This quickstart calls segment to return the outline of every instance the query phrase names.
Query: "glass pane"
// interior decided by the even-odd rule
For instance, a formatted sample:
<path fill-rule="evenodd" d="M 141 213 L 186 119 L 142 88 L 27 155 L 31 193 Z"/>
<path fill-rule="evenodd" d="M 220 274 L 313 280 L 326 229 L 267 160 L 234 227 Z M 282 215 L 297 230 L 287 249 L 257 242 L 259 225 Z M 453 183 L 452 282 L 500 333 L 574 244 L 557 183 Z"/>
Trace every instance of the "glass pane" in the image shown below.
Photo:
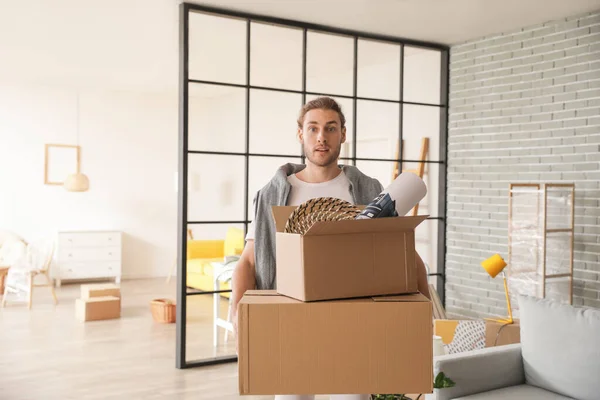
<path fill-rule="evenodd" d="M 433 104 L 440 104 L 441 59 L 441 51 L 415 47 L 405 46 L 404 51 L 404 68 L 403 91 L 403 100 L 409 102 L 413 102 Z"/>
<path fill-rule="evenodd" d="M 543 208 L 543 194 L 537 186 L 514 186 L 511 192 L 511 208 L 512 216 L 509 228 L 509 254 L 507 270 L 510 278 L 509 282 L 514 286 L 515 290 L 522 290 L 524 294 L 535 296 L 541 296 L 541 282 L 539 278 L 543 271 L 543 221 L 541 217 Z"/>
<path fill-rule="evenodd" d="M 231 275 L 235 264 L 224 265 L 220 260 L 225 255 L 236 253 L 244 246 L 243 233 L 244 235 L 244 224 L 188 224 L 188 230 L 192 234 L 188 239 L 187 266 L 187 272 L 186 277 L 188 293 L 195 293 L 217 290 L 231 290 Z M 221 294 L 191 295 L 187 296 L 186 343 L 186 361 L 192 361 L 221 356 L 235 355 L 235 339 L 230 330 L 219 326 L 215 328 L 215 304 L 218 311 L 219 323 L 224 325 L 231 322 L 228 310 L 230 293 Z"/>
<path fill-rule="evenodd" d="M 299 29 L 293 29 L 257 23 L 251 23 L 251 40 L 250 51 L 251 63 L 250 72 L 252 85 L 257 86 L 280 88 L 294 90 L 302 90 L 303 43 L 303 32 Z"/>
<path fill-rule="evenodd" d="M 570 261 L 571 257 L 571 233 L 561 232 L 548 232 L 546 239 L 546 274 L 550 275 L 570 273 L 571 269 Z"/>
<path fill-rule="evenodd" d="M 507 277 L 509 294 L 511 303 L 511 307 L 513 310 L 513 318 L 520 318 L 518 303 L 519 304 L 518 296 L 521 295 L 531 296 L 541 298 L 543 297 L 543 288 L 542 281 L 543 283 L 542 275 L 535 272 L 524 272 L 513 276 L 512 274 Z M 498 286 L 499 290 L 502 286 Z"/>
<path fill-rule="evenodd" d="M 400 45 L 361 39 L 358 43 L 357 78 L 357 93 L 359 97 L 363 97 L 394 100 L 400 100 L 400 58 L 401 52 Z"/>
<path fill-rule="evenodd" d="M 570 304 L 571 300 L 571 287 L 572 285 L 571 278 L 567 277 L 561 278 L 552 278 L 546 280 L 545 297 L 547 299 L 553 300 L 565 304 Z"/>
<path fill-rule="evenodd" d="M 346 121 L 346 142 L 342 144 L 342 146 L 340 154 L 340 158 L 352 157 L 353 153 L 353 137 L 354 133 L 353 118 L 353 100 L 351 99 L 336 97 L 331 97 L 337 102 L 341 109 Z M 315 99 L 319 97 L 318 95 L 306 95 L 306 101 L 308 102 Z M 342 163 L 346 163 L 349 161 L 347 159 Z"/>
<path fill-rule="evenodd" d="M 186 361 L 191 362 L 215 357 L 232 356 L 236 356 L 236 343 L 234 335 L 230 331 L 219 326 L 215 329 L 215 322 L 214 318 L 215 312 L 214 307 L 216 302 L 220 323 L 226 322 L 230 323 L 230 313 L 228 318 L 229 302 L 229 293 L 224 293 L 220 295 L 210 294 L 188 295 L 186 310 L 187 315 L 186 322 Z M 198 278 L 205 280 L 208 288 L 212 283 L 213 277 L 209 275 L 203 275 Z M 229 287 L 229 282 L 219 282 L 220 287 Z"/>
<path fill-rule="evenodd" d="M 418 215 L 428 215 L 432 217 L 438 217 L 439 193 L 439 174 L 440 164 L 430 163 L 421 163 L 405 162 L 403 165 L 403 170 L 412 172 L 419 175 L 419 168 L 423 167 L 423 180 L 427 188 L 427 193 L 424 198 L 419 202 Z"/>
<path fill-rule="evenodd" d="M 244 196 L 245 156 L 240 156 L 189 154 L 188 159 L 188 221 L 205 221 L 244 220 Z"/>
<path fill-rule="evenodd" d="M 399 138 L 399 113 L 400 107 L 398 104 L 373 101 L 357 100 L 357 157 L 364 158 L 397 159 L 396 150 Z"/>
<path fill-rule="evenodd" d="M 250 97 L 250 153 L 264 154 L 301 155 L 301 146 L 297 137 L 297 120 L 299 111 L 302 105 L 302 98 L 301 94 L 286 93 L 264 90 L 251 90 Z"/>
<path fill-rule="evenodd" d="M 354 39 L 349 37 L 319 33 L 309 31 L 307 34 L 307 90 L 310 92 L 328 94 L 353 95 L 354 44 Z"/>
<path fill-rule="evenodd" d="M 214 85 L 196 84 L 190 84 L 189 88 L 188 143 L 189 150 L 217 151 L 230 152 L 245 152 L 245 141 L 246 89 Z"/>
<path fill-rule="evenodd" d="M 187 228 L 189 232 L 187 233 L 191 236 L 187 239 L 196 240 L 225 240 L 225 239 L 229 230 L 230 234 L 232 230 L 237 230 L 243 233 L 244 229 L 244 224 L 225 224 L 212 223 L 208 224 L 188 224 Z"/>
<path fill-rule="evenodd" d="M 438 287 L 437 281 L 438 283 L 438 277 L 436 276 L 431 276 L 429 277 L 428 278 L 428 284 L 433 285 L 433 286 L 438 293 L 438 297 L 439 295 L 439 291 L 437 291 Z"/>
<path fill-rule="evenodd" d="M 573 203 L 571 188 L 559 187 L 555 187 L 547 185 L 547 198 L 546 202 L 547 224 L 547 229 L 571 229 L 572 217 L 572 201 Z"/>
<path fill-rule="evenodd" d="M 511 193 L 511 201 L 512 219 L 510 228 L 514 234 L 522 234 L 524 238 L 529 237 L 535 239 L 541 239 L 543 226 L 543 204 L 544 200 L 543 191 L 537 186 L 513 186 Z"/>
<path fill-rule="evenodd" d="M 239 84 L 246 84 L 246 21 L 193 12 L 189 13 L 189 79 L 223 82 Z"/>
<path fill-rule="evenodd" d="M 425 220 L 419 225 L 417 227 L 415 231 L 415 245 L 417 252 L 424 262 L 427 268 L 429 273 L 434 273 L 438 272 L 438 249 L 437 245 L 438 241 L 438 232 L 440 221 L 436 220 Z"/>
<path fill-rule="evenodd" d="M 416 161 L 421 159 L 421 150 L 424 144 L 422 139 L 427 138 L 428 143 L 427 148 L 426 159 L 432 161 L 441 161 L 440 154 L 440 107 L 410 105 L 406 104 L 403 107 L 403 159 Z"/>
<path fill-rule="evenodd" d="M 396 163 L 391 161 L 369 161 L 357 160 L 356 167 L 362 172 L 367 175 L 378 180 L 382 184 L 384 188 L 388 186 L 392 181 L 393 175 L 394 170 L 396 166 Z"/>
<path fill-rule="evenodd" d="M 248 210 L 249 220 L 254 219 L 254 206 L 253 201 L 257 192 L 271 180 L 276 173 L 278 168 L 287 163 L 301 164 L 301 159 L 299 158 L 262 157 L 254 156 L 256 157 L 250 157 L 249 164 L 249 199 Z"/>

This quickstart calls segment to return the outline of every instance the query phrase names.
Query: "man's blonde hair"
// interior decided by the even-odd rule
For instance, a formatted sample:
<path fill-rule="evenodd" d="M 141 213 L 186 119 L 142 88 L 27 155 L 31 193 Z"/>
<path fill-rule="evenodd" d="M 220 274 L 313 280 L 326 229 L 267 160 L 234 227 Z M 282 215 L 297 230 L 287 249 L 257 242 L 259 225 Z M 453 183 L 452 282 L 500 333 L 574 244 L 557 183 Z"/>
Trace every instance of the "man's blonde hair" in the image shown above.
<path fill-rule="evenodd" d="M 340 105 L 333 99 L 329 97 L 320 97 L 305 104 L 301 109 L 299 117 L 297 121 L 298 125 L 298 128 L 302 128 L 305 116 L 310 111 L 315 109 L 332 110 L 338 113 L 340 120 L 341 128 L 344 128 L 346 120 Z"/>

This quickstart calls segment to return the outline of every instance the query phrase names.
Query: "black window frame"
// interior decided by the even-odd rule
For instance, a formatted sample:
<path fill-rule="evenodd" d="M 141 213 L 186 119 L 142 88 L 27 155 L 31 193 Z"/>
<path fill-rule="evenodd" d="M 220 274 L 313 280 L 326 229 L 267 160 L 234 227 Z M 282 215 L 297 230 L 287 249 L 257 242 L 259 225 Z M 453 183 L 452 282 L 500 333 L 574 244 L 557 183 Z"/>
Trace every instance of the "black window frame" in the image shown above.
<path fill-rule="evenodd" d="M 176 368 L 183 369 L 237 361 L 237 356 L 223 356 L 191 361 L 186 361 L 187 296 L 198 295 L 210 295 L 228 291 L 194 291 L 187 287 L 187 265 L 186 261 L 187 245 L 187 232 L 189 225 L 206 224 L 244 224 L 246 233 L 249 224 L 248 205 L 252 200 L 248 193 L 250 157 L 276 157 L 297 158 L 301 163 L 305 162 L 304 155 L 266 154 L 249 153 L 250 90 L 257 89 L 300 94 L 304 105 L 307 95 L 330 95 L 335 97 L 353 99 L 353 139 L 352 156 L 340 159 L 351 161 L 354 166 L 357 161 L 373 161 L 404 162 L 420 162 L 419 160 L 362 158 L 356 156 L 357 146 L 357 101 L 362 100 L 390 102 L 399 104 L 399 132 L 400 154 L 402 154 L 402 138 L 403 104 L 438 107 L 440 111 L 440 159 L 424 162 L 439 165 L 438 210 L 437 216 L 428 218 L 438 221 L 437 272 L 428 274 L 437 278 L 437 290 L 443 305 L 445 302 L 446 208 L 447 182 L 447 159 L 449 84 L 449 46 L 442 44 L 394 37 L 248 13 L 183 2 L 180 6 L 179 39 L 179 98 L 178 199 L 178 230 L 176 316 Z M 244 88 L 246 91 L 245 152 L 228 152 L 188 150 L 188 117 L 189 85 L 196 83 Z M 205 80 L 189 79 L 189 15 L 194 12 L 205 13 L 220 17 L 230 17 L 246 20 L 246 84 L 234 84 Z M 244 220 L 210 221 L 188 221 L 187 187 L 188 183 L 188 158 L 190 154 L 206 154 L 245 157 L 244 189 Z M 286 27 L 303 29 L 303 47 L 302 90 L 291 90 L 250 85 L 250 58 L 251 26 L 253 22 L 273 24 Z M 346 95 L 306 92 L 307 35 L 309 31 L 342 35 L 354 38 L 354 57 L 353 96 Z M 400 95 L 399 100 L 357 97 L 358 42 L 361 38 L 398 44 L 400 48 Z M 440 51 L 441 56 L 440 103 L 436 104 L 403 101 L 404 66 L 404 46 L 420 47 Z"/>

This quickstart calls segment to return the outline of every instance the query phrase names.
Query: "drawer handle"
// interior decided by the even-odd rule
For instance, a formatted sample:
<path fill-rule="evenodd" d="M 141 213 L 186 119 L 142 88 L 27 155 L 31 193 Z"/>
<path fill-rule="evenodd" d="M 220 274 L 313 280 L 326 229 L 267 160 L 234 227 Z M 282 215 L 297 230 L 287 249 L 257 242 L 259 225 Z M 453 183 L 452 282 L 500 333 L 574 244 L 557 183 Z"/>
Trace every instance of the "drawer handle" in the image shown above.
<path fill-rule="evenodd" d="M 71 257 L 72 257 L 72 254 L 70 252 L 68 256 Z"/>

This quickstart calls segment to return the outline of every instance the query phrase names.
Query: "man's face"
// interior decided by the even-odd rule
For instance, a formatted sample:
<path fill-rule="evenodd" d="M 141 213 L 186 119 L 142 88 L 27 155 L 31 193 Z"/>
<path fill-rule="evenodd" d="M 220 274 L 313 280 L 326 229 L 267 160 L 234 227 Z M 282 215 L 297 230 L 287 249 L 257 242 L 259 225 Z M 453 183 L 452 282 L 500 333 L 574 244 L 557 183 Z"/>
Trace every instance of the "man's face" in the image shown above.
<path fill-rule="evenodd" d="M 298 133 L 299 139 L 303 146 L 306 156 L 310 162 L 318 166 L 327 166 L 337 162 L 341 149 L 341 144 L 345 142 L 346 138 L 346 127 L 342 128 L 338 112 L 331 110 L 315 109 L 307 112 L 304 118 L 302 129 L 298 129 Z"/>

